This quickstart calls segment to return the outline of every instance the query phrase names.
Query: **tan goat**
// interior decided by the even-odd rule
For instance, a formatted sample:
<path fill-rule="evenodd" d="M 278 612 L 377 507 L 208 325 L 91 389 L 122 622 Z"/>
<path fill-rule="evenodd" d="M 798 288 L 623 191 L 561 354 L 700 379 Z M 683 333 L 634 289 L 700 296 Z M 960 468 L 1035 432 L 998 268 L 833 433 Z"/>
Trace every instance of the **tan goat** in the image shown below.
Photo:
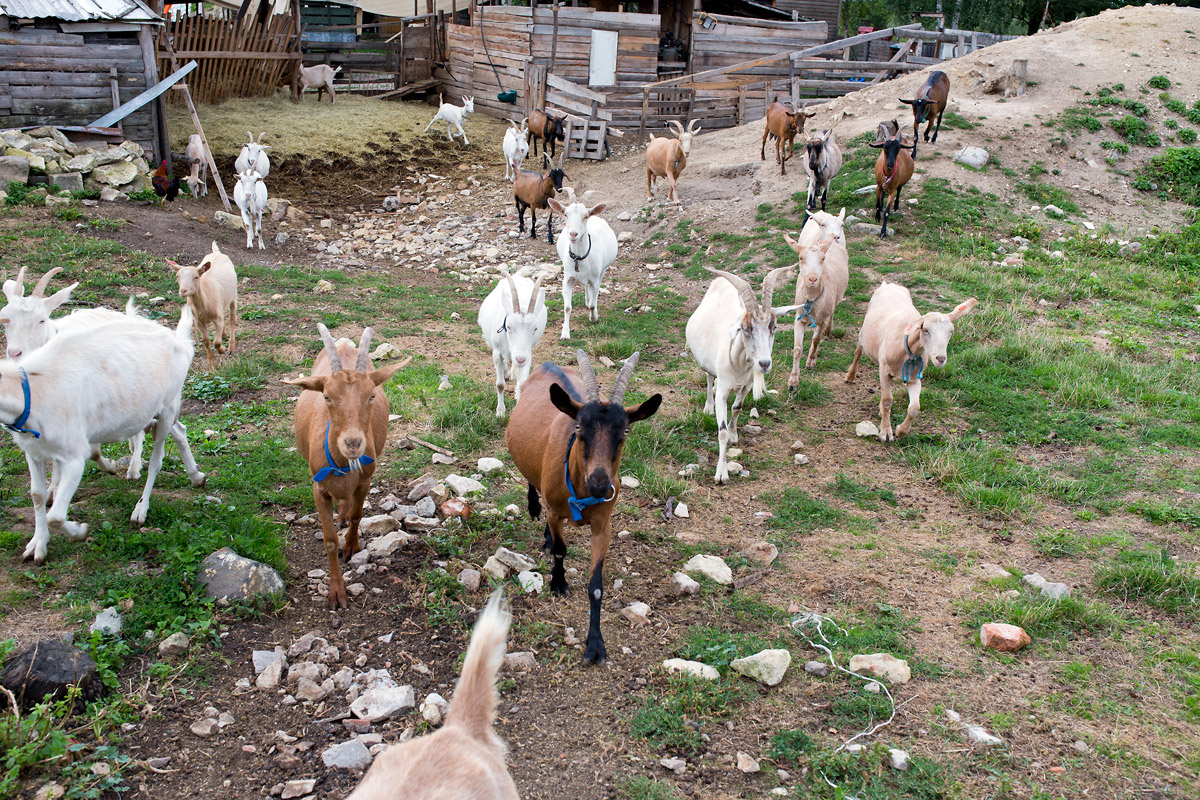
<path fill-rule="evenodd" d="M 679 121 L 672 120 L 668 122 L 674 129 L 676 138 L 656 137 L 651 134 L 646 153 L 647 200 L 653 200 L 654 181 L 658 178 L 666 178 L 670 186 L 669 199 L 673 202 L 678 202 L 676 190 L 677 180 L 685 167 L 692 147 L 693 137 L 699 133 L 698 120 L 691 120 L 686 131 Z"/>
<path fill-rule="evenodd" d="M 777 100 L 768 107 L 765 119 L 765 127 L 760 150 L 760 160 L 765 160 L 765 144 L 772 137 L 775 141 L 777 163 L 780 165 L 781 175 L 786 174 L 785 163 L 794 153 L 794 141 L 796 136 L 804 131 L 805 119 L 815 116 L 815 112 L 810 114 L 803 109 L 795 112 Z M 788 153 L 783 155 L 785 147 Z"/>
<path fill-rule="evenodd" d="M 976 298 L 971 298 L 960 304 L 949 313 L 931 312 L 921 315 L 914 306 L 910 292 L 898 284 L 884 282 L 873 294 L 859 334 L 859 342 L 845 379 L 847 383 L 854 382 L 860 357 L 864 352 L 879 365 L 881 422 L 879 436 L 882 441 L 891 441 L 908 433 L 919 413 L 923 372 L 926 365 L 942 367 L 946 363 L 948 341 L 954 330 L 954 322 L 973 309 L 977 303 Z M 906 416 L 893 435 L 891 421 L 892 381 L 898 379 L 906 383 L 910 401 Z"/>
<path fill-rule="evenodd" d="M 795 304 L 800 306 L 794 325 L 793 367 L 789 379 L 789 387 L 798 387 L 800 357 L 803 347 L 805 325 L 814 329 L 806 363 L 808 369 L 814 369 L 821 341 L 831 332 L 835 309 L 844 297 L 848 284 L 848 254 L 845 246 L 831 238 L 825 239 L 818 244 L 805 245 L 784 233 L 784 238 L 799 258 Z"/>
<path fill-rule="evenodd" d="M 196 267 L 184 266 L 170 260 L 166 261 L 175 271 L 179 287 L 179 295 L 192 308 L 195 319 L 195 330 L 204 346 L 209 367 L 215 367 L 214 350 L 218 353 L 232 353 L 235 345 L 235 330 L 237 318 L 237 277 L 233 261 L 219 250 L 217 243 L 213 240 L 212 249 Z M 210 344 L 208 330 L 210 325 L 215 326 L 215 340 Z M 228 345 L 223 344 L 227 314 L 229 332 Z"/>
<path fill-rule="evenodd" d="M 348 599 L 338 559 L 338 532 L 345 524 L 349 527 L 342 556 L 348 560 L 359 549 L 358 530 L 376 459 L 384 451 L 390 405 L 381 385 L 412 359 L 374 370 L 368 357 L 372 330 L 365 328 L 358 349 L 348 340 L 334 341 L 324 324 L 317 325 L 325 350 L 315 358 L 311 376 L 282 381 L 304 389 L 296 404 L 294 430 L 298 451 L 308 463 L 313 479 L 313 496 L 322 528 L 324 545 L 329 561 L 329 606 L 335 608 L 348 606 Z M 335 500 L 338 513 L 336 522 L 332 513 Z M 354 363 L 353 370 L 343 368 L 343 363 Z"/>

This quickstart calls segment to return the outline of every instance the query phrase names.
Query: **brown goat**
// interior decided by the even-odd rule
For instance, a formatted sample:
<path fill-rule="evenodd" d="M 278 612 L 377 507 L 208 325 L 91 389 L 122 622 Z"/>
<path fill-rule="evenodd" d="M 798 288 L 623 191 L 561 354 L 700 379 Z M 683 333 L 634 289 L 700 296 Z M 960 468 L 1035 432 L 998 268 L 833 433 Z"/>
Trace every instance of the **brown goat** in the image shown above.
<path fill-rule="evenodd" d="M 542 173 L 522 169 L 516 172 L 513 184 L 515 202 L 519 218 L 519 232 L 523 233 L 525 229 L 524 215 L 525 209 L 529 209 L 531 214 L 530 239 L 536 238 L 536 209 L 547 209 L 547 241 L 553 244 L 552 221 L 553 212 L 549 210 L 548 202 L 562 187 L 564 179 L 569 180 L 562 168 L 562 161 L 566 151 L 560 154 L 557 166 L 548 165 L 543 151 L 543 168 L 548 170 Z"/>
<path fill-rule="evenodd" d="M 530 153 L 536 156 L 537 145 L 540 140 L 542 144 L 542 153 L 549 145 L 551 158 L 556 154 L 556 142 L 564 142 L 565 150 L 565 128 L 566 116 L 556 117 L 541 110 L 536 110 L 531 112 L 528 118 L 528 125 L 527 140 L 530 146 Z"/>
<path fill-rule="evenodd" d="M 947 105 L 950 85 L 948 76 L 943 71 L 933 71 L 921 86 L 912 100 L 900 99 L 900 103 L 911 105 L 914 118 L 911 154 L 914 159 L 916 156 L 919 127 L 922 122 L 927 122 L 923 140 L 930 141 L 930 131 L 933 127 L 932 141 L 936 142 L 943 114 Z M 936 129 L 934 125 L 934 117 L 936 113 Z"/>
<path fill-rule="evenodd" d="M 887 222 L 890 210 L 898 210 L 901 190 L 914 173 L 914 163 L 907 149 L 910 145 L 901 138 L 894 138 L 870 143 L 870 147 L 883 149 L 875 163 L 876 193 L 876 221 L 882 220 L 880 238 L 887 238 Z"/>
<path fill-rule="evenodd" d="M 624 408 L 624 395 L 640 354 L 633 353 L 618 374 L 608 403 L 601 400 L 598 382 L 586 353 L 578 351 L 579 372 L 546 362 L 533 371 L 527 380 L 506 429 L 506 442 L 516 467 L 529 482 L 528 511 L 535 520 L 541 513 L 540 491 L 546 510 L 545 548 L 554 556 L 550 587 L 555 594 L 568 594 L 563 562 L 566 551 L 564 524 L 591 526 L 591 560 L 589 585 L 590 619 L 584 659 L 588 663 L 603 663 L 606 652 L 600 628 L 600 611 L 603 592 L 603 567 L 611 538 L 611 518 L 619 491 L 618 473 L 623 444 L 632 423 L 653 416 L 663 400 L 658 393 L 636 407 Z"/>
<path fill-rule="evenodd" d="M 786 174 L 785 161 L 794 155 L 794 141 L 796 136 L 804 131 L 805 120 L 816 113 L 809 114 L 803 109 L 795 112 L 777 100 L 767 108 L 765 127 L 760 150 L 760 160 L 765 160 L 765 144 L 770 137 L 775 139 L 777 163 L 781 166 L 781 175 Z M 786 156 L 782 154 L 786 144 L 788 152 Z"/>
<path fill-rule="evenodd" d="M 342 554 L 347 560 L 359 549 L 358 530 L 376 459 L 386 444 L 389 403 L 381 385 L 412 359 L 374 370 L 368 357 L 372 330 L 365 328 L 358 349 L 346 341 L 335 343 L 326 327 L 320 323 L 318 327 L 325 349 L 317 356 L 310 376 L 282 382 L 304 389 L 296 404 L 294 427 L 297 449 L 307 462 L 313 477 L 313 496 L 322 527 L 324 544 L 329 562 L 329 605 L 334 608 L 347 607 L 348 599 L 338 559 L 338 531 L 348 522 L 349 528 Z M 335 499 L 338 503 L 338 516 L 335 524 L 333 506 Z M 354 370 L 343 369 L 343 363 L 354 363 Z"/>

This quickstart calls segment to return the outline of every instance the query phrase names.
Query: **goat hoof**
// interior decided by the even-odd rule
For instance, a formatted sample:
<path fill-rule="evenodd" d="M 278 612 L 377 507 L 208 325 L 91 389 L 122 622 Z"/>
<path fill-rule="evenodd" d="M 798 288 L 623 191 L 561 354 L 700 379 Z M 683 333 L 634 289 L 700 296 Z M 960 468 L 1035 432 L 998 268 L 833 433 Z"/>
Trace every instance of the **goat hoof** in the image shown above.
<path fill-rule="evenodd" d="M 794 389 L 798 388 L 799 378 L 798 374 L 793 374 L 789 376 L 788 385 L 789 389 Z"/>
<path fill-rule="evenodd" d="M 553 594 L 566 597 L 570 595 L 570 590 L 564 578 L 560 584 L 559 584 L 552 580 L 551 583 L 551 589 Z"/>
<path fill-rule="evenodd" d="M 348 599 L 344 585 L 336 588 L 331 586 L 328 597 L 327 602 L 330 609 L 335 609 L 346 608 L 349 606 Z"/>
<path fill-rule="evenodd" d="M 603 665 L 606 660 L 606 649 L 602 641 L 595 643 L 589 643 L 584 655 L 584 663 L 589 664 Z"/>
<path fill-rule="evenodd" d="M 198 473 L 196 476 L 190 479 L 191 485 L 195 488 L 201 488 L 205 486 L 207 477 L 205 473 Z"/>

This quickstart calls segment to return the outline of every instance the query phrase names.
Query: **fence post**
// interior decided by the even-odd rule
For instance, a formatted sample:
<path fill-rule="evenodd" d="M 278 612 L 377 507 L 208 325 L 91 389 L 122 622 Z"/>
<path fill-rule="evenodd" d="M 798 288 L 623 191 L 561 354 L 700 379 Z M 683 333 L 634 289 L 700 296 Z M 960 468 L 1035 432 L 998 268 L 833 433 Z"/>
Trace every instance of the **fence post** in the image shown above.
<path fill-rule="evenodd" d="M 645 143 L 646 136 L 647 120 L 649 112 L 649 105 L 650 89 L 647 87 L 643 87 L 642 108 L 638 141 L 639 146 Z"/>

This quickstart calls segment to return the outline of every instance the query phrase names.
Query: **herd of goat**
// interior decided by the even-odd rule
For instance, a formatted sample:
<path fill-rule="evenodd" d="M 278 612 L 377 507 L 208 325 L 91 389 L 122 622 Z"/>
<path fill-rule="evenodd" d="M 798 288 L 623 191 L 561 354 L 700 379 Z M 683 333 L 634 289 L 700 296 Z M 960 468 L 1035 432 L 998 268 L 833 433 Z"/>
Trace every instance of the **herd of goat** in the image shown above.
<path fill-rule="evenodd" d="M 143 525 L 168 434 L 175 440 L 193 487 L 206 481 L 192 456 L 180 416 L 183 388 L 199 334 L 210 366 L 235 347 L 238 281 L 234 264 L 216 245 L 195 267 L 171 262 L 184 304 L 175 330 L 140 316 L 131 299 L 124 312 L 86 308 L 52 320 L 51 313 L 68 300 L 77 283 L 45 296 L 54 268 L 25 296 L 25 268 L 2 286 L 7 302 L 0 312 L 8 358 L 0 363 L 0 417 L 28 461 L 35 523 L 24 557 L 43 564 L 52 529 L 75 541 L 87 537 L 88 525 L 67 519 L 68 508 L 89 457 L 114 474 L 118 466 L 100 452 L 101 444 L 128 441 L 132 452 L 127 478 L 139 477 L 144 433 L 154 434 L 147 479 L 130 521 Z M 622 447 L 633 423 L 654 416 L 663 402 L 660 393 L 629 407 L 624 399 L 640 354 L 626 358 L 605 400 L 588 354 L 576 350 L 577 369 L 547 362 L 533 368 L 532 354 L 548 324 L 544 278 L 505 275 L 479 306 L 478 324 L 495 362 L 496 416 L 506 416 L 505 390 L 512 381 L 516 399 L 504 437 L 513 462 L 527 482 L 530 517 L 545 515 L 545 549 L 553 558 L 550 586 L 554 594 L 567 594 L 565 527 L 590 527 L 589 624 L 583 659 L 602 663 L 607 655 L 600 627 L 604 567 L 617 497 Z M 824 211 L 830 182 L 842 163 L 833 131 L 823 131 L 806 139 L 809 216 L 797 238 L 783 234 L 798 264 L 774 269 L 764 277 L 760 296 L 742 276 L 719 270 L 685 326 L 686 345 L 707 377 L 705 412 L 715 414 L 718 430 L 717 485 L 729 482 L 728 448 L 738 443 L 737 420 L 747 393 L 761 398 L 772 362 L 778 317 L 796 313 L 791 386 L 798 386 L 801 357 L 811 370 L 850 280 L 844 217 Z M 284 381 L 301 390 L 293 417 L 297 450 L 307 463 L 330 570 L 328 604 L 335 609 L 350 604 L 340 566 L 360 549 L 359 527 L 372 478 L 386 445 L 389 405 L 383 386 L 407 361 L 375 369 L 369 356 L 372 330 L 366 327 L 357 346 L 317 325 L 323 347 L 309 375 Z M 378 758 L 350 799 L 393 797 L 396 785 L 423 786 L 427 796 L 517 797 L 504 763 L 504 745 L 493 732 L 497 676 L 510 616 L 496 592 L 475 629 L 446 725 L 435 734 L 392 747 Z M 602 216 L 606 206 L 563 186 L 562 154 L 552 167 L 544 151 L 563 141 L 562 119 L 540 112 L 507 132 L 503 147 L 522 229 L 525 209 L 557 213 L 565 220 L 556 242 L 563 269 L 563 339 L 569 339 L 573 284 L 582 286 L 591 321 L 598 321 L 601 282 L 617 256 L 617 237 Z M 871 297 L 845 381 L 853 381 L 863 353 L 879 366 L 882 441 L 908 434 L 920 409 L 921 383 L 926 366 L 943 366 L 955 321 L 976 306 L 972 297 L 949 312 L 918 312 L 906 287 L 885 281 Z M 911 176 L 919 123 L 940 124 L 949 88 L 944 73 L 936 72 L 911 101 L 915 120 L 911 141 L 894 121 L 878 126 L 875 207 L 885 236 L 888 209 L 897 207 L 901 188 Z M 247 248 L 259 228 L 270 165 L 261 137 L 249 140 L 237 161 L 239 180 L 235 193 L 247 224 Z M 647 190 L 652 197 L 654 179 L 667 179 L 672 201 L 699 128 L 675 123 L 673 137 L 652 137 L 646 152 Z M 808 113 L 776 103 L 768 109 L 761 156 L 773 136 L 782 175 Z M 906 383 L 909 401 L 905 420 L 893 430 L 890 420 L 894 382 Z M 461 132 L 472 98 L 462 107 L 443 105 L 436 116 Z M 773 306 L 774 288 L 796 275 L 794 304 Z M 521 161 L 541 143 L 546 172 L 523 171 Z M 204 177 L 194 168 L 189 180 L 195 194 Z M 813 329 L 807 354 L 803 349 L 805 328 Z"/>

